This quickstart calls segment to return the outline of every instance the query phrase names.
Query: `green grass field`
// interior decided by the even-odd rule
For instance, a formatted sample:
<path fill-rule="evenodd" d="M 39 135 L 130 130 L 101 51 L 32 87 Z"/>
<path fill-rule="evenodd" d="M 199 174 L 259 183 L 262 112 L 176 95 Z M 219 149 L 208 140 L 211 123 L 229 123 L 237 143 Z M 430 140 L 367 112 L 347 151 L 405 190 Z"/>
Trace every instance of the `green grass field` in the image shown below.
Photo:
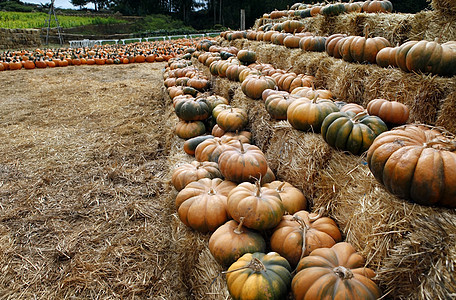
<path fill-rule="evenodd" d="M 48 17 L 48 14 L 44 13 L 38 13 L 8 12 L 0 11 L 0 28 L 19 28 L 23 29 L 28 28 L 40 28 L 45 27 L 45 21 Z M 73 16 L 57 15 L 58 21 L 62 28 L 69 28 L 78 26 L 89 25 L 107 24 L 124 23 L 127 21 L 109 17 Z M 56 26 L 53 14 L 51 20 L 51 26 Z"/>

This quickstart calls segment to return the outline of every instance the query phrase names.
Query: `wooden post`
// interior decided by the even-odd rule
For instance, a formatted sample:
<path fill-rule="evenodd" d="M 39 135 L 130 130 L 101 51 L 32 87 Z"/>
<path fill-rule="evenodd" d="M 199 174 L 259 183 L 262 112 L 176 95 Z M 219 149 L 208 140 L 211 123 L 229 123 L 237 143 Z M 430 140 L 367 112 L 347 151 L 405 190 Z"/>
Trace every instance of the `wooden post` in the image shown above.
<path fill-rule="evenodd" d="M 245 30 L 245 9 L 241 9 L 240 12 L 240 30 Z"/>

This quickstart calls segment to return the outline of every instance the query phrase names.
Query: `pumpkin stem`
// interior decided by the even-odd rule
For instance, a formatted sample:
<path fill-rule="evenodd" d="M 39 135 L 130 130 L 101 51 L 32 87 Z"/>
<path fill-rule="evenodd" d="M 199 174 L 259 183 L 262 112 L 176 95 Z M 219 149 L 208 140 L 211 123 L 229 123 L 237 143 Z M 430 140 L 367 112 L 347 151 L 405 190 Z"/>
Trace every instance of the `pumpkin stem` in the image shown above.
<path fill-rule="evenodd" d="M 216 192 L 213 188 L 212 186 L 209 190 L 208 194 L 211 195 L 215 195 L 216 193 Z"/>
<path fill-rule="evenodd" d="M 365 23 L 367 24 L 364 26 L 364 34 L 366 39 L 368 38 L 370 26 L 369 23 Z"/>
<path fill-rule="evenodd" d="M 260 179 L 257 179 L 255 183 L 255 184 L 257 188 L 255 196 L 258 197 L 262 196 L 261 195 L 261 176 L 260 174 Z"/>
<path fill-rule="evenodd" d="M 242 154 L 246 153 L 245 152 L 245 149 L 244 149 L 242 141 L 239 139 L 238 140 L 240 144 L 240 149 Z"/>
<path fill-rule="evenodd" d="M 246 217 L 240 217 L 240 221 L 237 228 L 234 231 L 234 233 L 238 234 L 242 234 L 243 233 L 242 228 L 245 218 Z"/>
<path fill-rule="evenodd" d="M 276 191 L 280 193 L 281 192 L 283 192 L 283 188 L 286 182 L 282 182 L 276 189 Z"/>
<path fill-rule="evenodd" d="M 335 268 L 334 267 L 333 272 L 337 275 L 343 280 L 351 279 L 354 276 L 350 269 L 346 268 L 342 266 L 339 266 Z"/>
<path fill-rule="evenodd" d="M 320 218 L 321 218 L 325 210 L 324 207 L 321 207 L 318 212 L 316 216 L 315 217 L 311 217 L 309 214 L 309 220 L 313 222 L 314 221 L 315 221 Z"/>
<path fill-rule="evenodd" d="M 360 119 L 369 115 L 367 111 L 368 110 L 365 110 L 357 114 L 352 118 L 352 122 L 357 123 L 361 120 Z"/>
<path fill-rule="evenodd" d="M 316 103 L 317 101 L 317 99 L 319 95 L 319 93 L 314 93 L 314 95 L 312 99 L 311 98 L 312 103 Z"/>
<path fill-rule="evenodd" d="M 428 148 L 436 148 L 436 149 L 449 151 L 451 152 L 456 151 L 456 141 L 452 141 L 448 139 L 440 138 L 436 138 L 428 142 L 423 144 L 423 147 Z"/>
<path fill-rule="evenodd" d="M 232 273 L 238 271 L 250 268 L 251 269 L 255 272 L 259 272 L 267 270 L 266 269 L 266 268 L 262 262 L 257 258 L 253 257 L 251 261 L 246 266 L 236 269 L 229 271 L 223 271 L 222 274 Z"/>

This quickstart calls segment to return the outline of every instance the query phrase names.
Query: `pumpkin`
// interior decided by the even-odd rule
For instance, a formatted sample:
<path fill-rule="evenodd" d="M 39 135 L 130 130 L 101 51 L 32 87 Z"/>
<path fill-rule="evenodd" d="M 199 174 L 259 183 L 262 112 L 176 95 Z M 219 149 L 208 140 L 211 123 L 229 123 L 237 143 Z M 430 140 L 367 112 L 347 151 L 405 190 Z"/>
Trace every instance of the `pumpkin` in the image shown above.
<path fill-rule="evenodd" d="M 290 33 L 301 32 L 304 28 L 304 23 L 300 21 L 296 20 L 286 20 L 286 21 L 282 23 L 282 30 L 283 30 L 288 33 Z"/>
<path fill-rule="evenodd" d="M 175 107 L 175 112 L 178 117 L 182 120 L 187 121 L 195 121 L 204 120 L 208 118 L 211 114 L 211 106 L 207 103 L 206 99 L 199 97 L 195 98 L 189 98 L 184 100 L 177 103 Z"/>
<path fill-rule="evenodd" d="M 405 125 L 383 133 L 377 137 L 369 149 L 367 157 L 367 162 L 372 173 L 377 180 L 384 185 L 389 192 L 397 196 L 422 205 L 432 205 L 456 208 L 456 142 L 455 138 L 437 129 L 416 125 Z"/>
<path fill-rule="evenodd" d="M 265 103 L 265 108 L 267 112 L 268 112 L 272 119 L 283 120 L 287 120 L 287 110 L 290 103 L 299 98 L 298 96 L 279 94 L 280 93 L 275 93 L 266 98 Z"/>
<path fill-rule="evenodd" d="M 305 51 L 313 51 L 320 52 L 325 51 L 325 47 L 326 39 L 325 37 L 315 36 L 310 36 L 306 37 L 302 37 L 299 43 L 299 48 L 300 48 Z"/>
<path fill-rule="evenodd" d="M 184 142 L 183 148 L 186 153 L 190 155 L 194 155 L 195 154 L 195 150 L 198 145 L 207 139 L 210 139 L 215 137 L 212 135 L 203 135 L 201 136 L 194 137 L 189 139 Z"/>
<path fill-rule="evenodd" d="M 342 3 L 339 3 L 335 4 L 328 4 L 322 7 L 320 11 L 321 14 L 325 16 L 335 16 L 345 12 L 345 5 Z"/>
<path fill-rule="evenodd" d="M 385 13 L 392 12 L 393 8 L 393 6 L 391 2 L 387 0 L 366 0 L 362 6 L 362 10 L 365 12 L 372 13 L 376 13 L 380 12 Z"/>
<path fill-rule="evenodd" d="M 310 255 L 305 257 L 299 262 L 296 274 L 292 281 L 291 286 L 295 300 L 314 299 L 329 299 L 352 300 L 374 300 L 381 298 L 381 291 L 377 285 L 371 280 L 375 275 L 373 270 L 364 267 L 365 262 L 363 257 L 356 253 L 355 249 L 348 243 L 344 242 L 340 242 L 329 248 L 322 248 L 314 250 Z"/>
<path fill-rule="evenodd" d="M 220 172 L 217 163 L 213 162 L 204 162 L 192 161 L 194 162 L 184 164 L 176 168 L 173 172 L 171 182 L 176 189 L 178 191 L 182 190 L 189 182 L 197 181 L 202 178 L 210 178 L 210 179 L 223 177 Z"/>
<path fill-rule="evenodd" d="M 229 217 L 226 209 L 227 197 L 229 193 L 237 184 L 217 178 L 212 179 L 206 178 L 201 179 L 190 183 L 178 193 L 175 202 L 180 220 L 186 225 L 200 232 L 205 233 L 210 231 L 214 231 L 220 226 L 228 221 Z"/>
<path fill-rule="evenodd" d="M 310 75 L 300 74 L 296 74 L 292 72 L 283 74 L 278 73 L 277 75 L 272 75 L 278 78 L 277 82 L 277 86 L 282 90 L 287 91 L 291 93 L 295 89 L 301 87 L 310 87 L 315 79 L 314 77 Z"/>
<path fill-rule="evenodd" d="M 220 128 L 226 131 L 238 131 L 243 129 L 247 126 L 248 122 L 248 118 L 247 111 L 241 108 L 235 108 L 231 107 L 221 111 L 217 114 L 216 121 Z"/>
<path fill-rule="evenodd" d="M 233 189 L 228 196 L 227 203 L 227 210 L 234 220 L 240 222 L 241 217 L 244 217 L 244 226 L 257 230 L 264 230 L 273 228 L 279 224 L 284 213 L 284 208 L 279 193 L 273 189 L 264 187 L 261 187 L 260 182 L 256 180 L 256 183 L 243 182 Z"/>
<path fill-rule="evenodd" d="M 234 220 L 230 220 L 220 227 L 211 235 L 208 245 L 210 252 L 217 262 L 223 266 L 229 266 L 246 253 L 262 252 L 266 251 L 266 243 L 263 237 L 258 233 L 243 226 L 243 219 L 242 217 L 239 223 Z"/>
<path fill-rule="evenodd" d="M 385 123 L 378 117 L 369 115 L 364 111 L 357 114 L 348 110 L 348 112 L 335 112 L 328 115 L 324 120 L 321 127 L 321 132 L 324 140 L 331 146 L 343 151 L 348 151 L 355 155 L 359 155 L 367 151 L 377 136 L 388 129 Z"/>
<path fill-rule="evenodd" d="M 313 82 L 312 82 L 310 87 L 305 87 L 307 86 L 294 88 L 291 94 L 294 95 L 311 99 L 318 95 L 318 98 L 325 99 L 331 99 L 334 97 L 331 91 L 324 89 L 315 89 Z"/>
<path fill-rule="evenodd" d="M 421 40 L 423 41 L 410 41 L 405 43 L 400 46 L 396 53 L 396 64 L 403 70 L 407 72 L 427 72 L 444 76 L 452 76 L 456 74 L 456 49 L 450 45 L 452 44 L 440 44 L 436 41 L 428 42 L 430 41 Z"/>
<path fill-rule="evenodd" d="M 283 45 L 288 48 L 299 48 L 300 41 L 302 38 L 298 36 L 294 35 L 289 35 L 285 37 L 283 41 Z"/>
<path fill-rule="evenodd" d="M 301 258 L 307 255 L 317 248 L 330 248 L 338 242 L 342 240 L 341 234 L 335 222 L 330 218 L 321 216 L 321 213 L 317 214 L 301 210 L 292 215 L 284 215 L 279 224 L 275 227 L 270 239 L 271 249 L 286 258 L 292 266 L 296 266 Z"/>
<path fill-rule="evenodd" d="M 264 184 L 270 183 L 276 180 L 275 174 L 274 173 L 270 167 L 268 165 L 268 169 L 265 175 L 261 177 L 261 178 L 260 184 L 262 185 L 266 185 Z"/>
<path fill-rule="evenodd" d="M 351 36 L 346 38 L 341 44 L 339 49 L 342 59 L 349 62 L 372 63 L 376 63 L 376 56 L 379 51 L 384 48 L 391 46 L 388 40 L 382 37 L 368 38 L 368 26 L 366 26 L 365 37 L 355 36 Z"/>
<path fill-rule="evenodd" d="M 316 133 L 319 133 L 321 130 L 321 125 L 326 116 L 333 112 L 339 111 L 339 109 L 336 105 L 332 100 L 325 99 L 321 99 L 316 95 L 312 100 L 305 98 L 300 98 L 294 101 L 288 106 L 287 115 L 288 122 L 295 128 L 299 130 L 306 131 L 311 130 Z"/>
<path fill-rule="evenodd" d="M 252 51 L 245 49 L 241 49 L 237 54 L 237 56 L 238 60 L 245 64 L 249 64 L 255 62 L 256 60 L 256 53 L 253 51 Z"/>
<path fill-rule="evenodd" d="M 248 70 L 250 69 L 246 66 L 242 65 L 230 65 L 226 70 L 226 78 L 227 78 L 232 81 L 239 81 L 239 76 L 240 72 L 247 69 Z"/>
<path fill-rule="evenodd" d="M 176 134 L 179 138 L 186 139 L 192 138 L 206 133 L 206 129 L 204 123 L 200 121 L 185 121 L 181 120 L 176 124 L 175 131 Z"/>
<path fill-rule="evenodd" d="M 385 99 L 374 99 L 369 102 L 367 106 L 367 110 L 369 114 L 377 116 L 381 118 L 385 123 L 395 125 L 402 125 L 406 123 L 409 117 L 409 108 L 405 105 L 399 102 L 395 101 L 389 101 Z"/>
<path fill-rule="evenodd" d="M 216 106 L 215 106 L 212 111 L 212 116 L 216 119 L 219 113 L 224 110 L 227 109 L 231 109 L 231 106 L 228 104 L 220 104 Z"/>
<path fill-rule="evenodd" d="M 307 208 L 307 201 L 305 195 L 298 189 L 289 183 L 284 181 L 273 181 L 262 186 L 274 189 L 278 192 L 280 196 L 286 212 L 290 214 L 293 214 L 299 211 Z"/>
<path fill-rule="evenodd" d="M 326 53 L 328 53 L 328 55 L 333 57 L 340 58 L 340 56 L 338 57 L 335 56 L 339 54 L 339 48 L 336 48 L 336 44 L 342 39 L 347 37 L 347 35 L 345 34 L 339 33 L 335 33 L 326 38 L 325 47 Z"/>
<path fill-rule="evenodd" d="M 252 181 L 265 175 L 268 167 L 265 155 L 257 146 L 249 144 L 245 144 L 240 141 L 239 142 L 240 147 L 229 147 L 220 154 L 218 161 L 220 170 L 223 176 L 227 179 L 238 183 L 246 181 Z"/>
<path fill-rule="evenodd" d="M 229 137 L 232 138 L 236 140 L 240 140 L 242 143 L 246 143 L 251 144 L 252 142 L 252 136 L 251 132 L 243 130 L 244 131 L 226 132 L 221 136 Z"/>
<path fill-rule="evenodd" d="M 195 157 L 197 161 L 209 161 L 217 163 L 222 152 L 229 147 L 236 147 L 240 144 L 238 141 L 230 137 L 223 137 L 219 138 L 215 137 L 212 139 L 207 139 L 200 143 L 195 149 Z"/>
<path fill-rule="evenodd" d="M 376 64 L 382 67 L 386 67 L 390 66 L 397 67 L 396 60 L 396 54 L 399 48 L 400 47 L 385 47 L 378 52 L 376 56 Z"/>
<path fill-rule="evenodd" d="M 221 104 L 229 105 L 229 101 L 224 97 L 217 95 L 213 94 L 215 95 L 212 95 L 205 97 L 206 101 L 209 106 L 212 115 L 212 113 L 213 109 L 217 106 Z"/>
<path fill-rule="evenodd" d="M 246 253 L 235 262 L 230 267 L 226 272 L 227 288 L 233 300 L 255 299 L 274 300 L 282 300 L 286 298 L 288 293 L 289 288 L 292 277 L 291 272 L 291 268 L 286 259 L 273 252 L 266 254 L 259 252 L 253 253 Z"/>
<path fill-rule="evenodd" d="M 365 109 L 362 105 L 361 105 L 354 103 L 346 103 L 340 107 L 340 111 L 343 112 L 345 112 L 350 111 L 355 113 L 356 114 L 360 113 L 366 110 Z"/>
<path fill-rule="evenodd" d="M 272 77 L 268 76 L 254 75 L 249 75 L 243 81 L 241 85 L 241 89 L 245 95 L 253 99 L 261 99 L 262 92 L 267 89 L 274 89 L 276 85 L 275 81 Z"/>

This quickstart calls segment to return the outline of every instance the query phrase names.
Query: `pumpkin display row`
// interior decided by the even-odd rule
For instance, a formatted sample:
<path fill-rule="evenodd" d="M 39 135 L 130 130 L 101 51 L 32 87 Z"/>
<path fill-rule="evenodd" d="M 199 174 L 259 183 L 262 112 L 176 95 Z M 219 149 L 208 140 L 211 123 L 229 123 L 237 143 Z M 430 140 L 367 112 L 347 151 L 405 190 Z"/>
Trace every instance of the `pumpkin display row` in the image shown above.
<path fill-rule="evenodd" d="M 197 160 L 177 167 L 173 173 L 172 182 L 178 192 L 175 202 L 177 213 L 182 222 L 193 229 L 205 233 L 210 232 L 209 249 L 215 260 L 223 266 L 229 268 L 226 273 L 228 290 L 233 299 L 283 299 L 290 291 L 292 283 L 292 268 L 296 267 L 302 258 L 313 254 L 314 250 L 323 247 L 331 248 L 342 240 L 342 236 L 335 222 L 331 219 L 320 214 L 307 213 L 307 199 L 301 191 L 286 182 L 276 181 L 273 172 L 272 177 L 262 176 L 260 169 L 267 165 L 264 155 L 256 146 L 250 144 L 252 135 L 245 131 L 226 131 L 221 121 L 212 130 L 213 135 L 203 135 L 186 140 L 183 147 L 187 154 L 194 155 Z M 217 119 L 228 109 L 231 114 L 235 109 L 222 100 L 215 100 L 210 105 Z M 338 275 L 347 285 L 352 281 L 348 274 L 357 274 L 347 263 L 342 262 L 333 266 L 334 270 L 344 269 L 346 274 L 345 278 Z M 374 273 L 371 269 L 364 279 L 378 296 L 381 290 L 370 280 Z M 273 231 L 269 242 L 272 253 L 266 253 L 267 245 L 264 234 L 267 229 Z M 306 287 L 301 283 L 294 283 L 293 294 L 300 295 Z M 252 279 L 239 281 L 237 277 L 246 275 L 256 279 L 254 286 L 248 284 Z M 237 176 L 238 173 L 250 168 L 257 169 L 248 176 Z M 246 166 L 245 159 L 239 159 L 248 152 L 254 158 L 248 159 L 253 165 Z M 353 288 L 353 294 L 363 293 L 363 288 Z M 256 171 L 261 177 L 250 182 Z M 173 100 L 176 107 L 182 103 L 174 99 L 182 96 L 175 96 Z M 169 70 L 166 76 L 174 76 L 177 72 Z M 340 271 L 332 271 L 337 275 Z"/>
<path fill-rule="evenodd" d="M 438 39 L 431 41 L 424 40 L 418 41 L 409 41 L 401 45 L 394 47 L 384 37 L 369 37 L 367 29 L 364 36 L 348 36 L 344 34 L 334 34 L 328 37 L 316 36 L 309 32 L 301 32 L 305 26 L 301 21 L 289 20 L 270 27 L 265 27 L 258 31 L 249 30 L 235 33 L 229 32 L 221 32 L 221 37 L 230 40 L 238 38 L 246 38 L 250 40 L 264 41 L 290 48 L 300 48 L 304 51 L 315 51 L 320 52 L 325 51 L 330 56 L 352 62 L 376 64 L 382 67 L 397 67 L 406 72 L 417 72 L 430 73 L 445 76 L 454 76 L 456 72 L 456 41 L 449 41 L 441 44 Z"/>
<path fill-rule="evenodd" d="M 295 17 L 305 18 L 310 17 L 314 17 L 318 15 L 331 16 L 335 16 L 344 13 L 358 12 L 375 13 L 387 13 L 392 12 L 393 6 L 391 2 L 386 0 L 370 0 L 366 1 L 361 1 L 345 3 L 320 3 L 312 4 L 296 3 L 291 6 L 289 10 L 284 10 L 280 11 L 276 10 L 268 14 L 263 14 L 263 19 L 278 19 L 286 17 L 290 18 Z"/>
<path fill-rule="evenodd" d="M 87 65 L 100 65 L 121 64 L 168 61 L 169 59 L 178 55 L 185 54 L 187 49 L 196 47 L 202 49 L 202 44 L 211 44 L 212 42 L 206 39 L 179 39 L 181 40 L 169 41 L 141 42 L 119 45 L 96 45 L 92 47 L 77 48 L 37 49 L 30 51 L 25 50 L 19 51 L 6 51 L 0 54 L 0 71 L 8 70 L 12 70 L 59 67 Z"/>

